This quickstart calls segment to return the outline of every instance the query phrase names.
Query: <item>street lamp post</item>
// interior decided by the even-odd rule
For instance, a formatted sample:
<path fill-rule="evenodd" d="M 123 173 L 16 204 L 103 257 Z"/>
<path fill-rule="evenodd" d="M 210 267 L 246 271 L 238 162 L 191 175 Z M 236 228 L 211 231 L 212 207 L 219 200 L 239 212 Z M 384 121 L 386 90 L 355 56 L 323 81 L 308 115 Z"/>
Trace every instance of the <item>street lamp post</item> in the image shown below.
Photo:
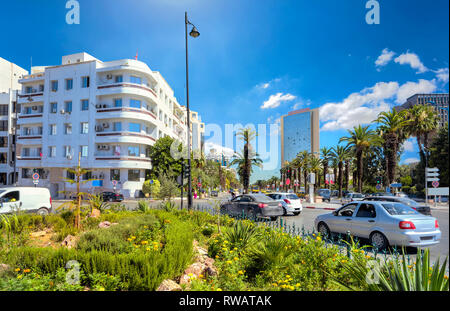
<path fill-rule="evenodd" d="M 187 134 L 188 156 L 188 165 L 187 169 L 189 173 L 188 178 L 188 210 L 192 209 L 192 189 L 191 166 L 191 155 L 190 132 L 190 118 L 189 97 L 189 90 L 188 67 L 188 37 L 187 30 L 188 24 L 194 26 L 189 34 L 189 35 L 194 38 L 198 37 L 200 34 L 194 25 L 189 21 L 187 16 L 187 12 L 185 12 L 185 34 L 186 56 L 186 95 L 187 117 Z"/>

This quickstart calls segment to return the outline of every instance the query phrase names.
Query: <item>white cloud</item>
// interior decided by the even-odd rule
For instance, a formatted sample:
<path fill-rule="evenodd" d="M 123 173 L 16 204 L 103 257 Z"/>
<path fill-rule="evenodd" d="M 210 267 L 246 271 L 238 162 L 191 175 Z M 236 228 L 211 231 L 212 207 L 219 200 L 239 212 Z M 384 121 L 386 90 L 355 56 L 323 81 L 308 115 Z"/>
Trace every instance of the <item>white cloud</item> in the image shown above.
<path fill-rule="evenodd" d="M 320 120 L 322 124 L 321 130 L 328 131 L 332 131 L 342 129 L 350 129 L 360 124 L 368 124 L 378 117 L 379 112 L 390 110 L 389 103 L 393 101 L 402 104 L 411 96 L 417 93 L 431 93 L 437 89 L 436 78 L 430 81 L 421 79 L 417 82 L 408 82 L 402 85 L 397 82 L 378 82 L 373 86 L 351 94 L 341 102 L 333 103 L 327 103 L 320 108 Z"/>
<path fill-rule="evenodd" d="M 408 158 L 403 161 L 405 164 L 408 164 L 420 162 L 421 161 L 417 158 Z"/>
<path fill-rule="evenodd" d="M 274 95 L 271 95 L 268 100 L 265 101 L 261 107 L 261 109 L 275 108 L 279 106 L 282 102 L 286 101 L 290 101 L 295 99 L 297 97 L 293 95 L 288 93 L 283 95 L 281 92 Z"/>
<path fill-rule="evenodd" d="M 437 76 L 438 80 L 446 84 L 447 83 L 449 82 L 449 68 L 442 68 L 435 71 L 434 71 L 436 74 L 436 78 Z"/>
<path fill-rule="evenodd" d="M 398 89 L 396 101 L 397 103 L 401 104 L 405 103 L 408 98 L 415 94 L 420 93 L 431 93 L 435 91 L 437 89 L 436 80 L 434 79 L 430 81 L 428 80 L 420 79 L 419 82 L 408 82 L 404 84 Z"/>
<path fill-rule="evenodd" d="M 388 51 L 390 50 L 386 48 L 384 49 L 383 49 L 381 54 L 377 59 L 375 62 L 376 67 L 380 67 L 385 66 L 390 62 L 395 54 L 396 53 L 392 51 Z M 377 68 L 378 71 L 381 69 Z"/>
<path fill-rule="evenodd" d="M 234 150 L 230 148 L 224 147 L 218 144 L 211 142 L 205 142 L 205 154 L 208 156 L 217 156 L 222 154 L 222 153 L 227 157 L 232 157 L 234 154 Z"/>
<path fill-rule="evenodd" d="M 408 151 L 410 152 L 414 151 L 414 146 L 413 139 L 409 139 L 404 142 L 402 148 L 403 146 L 404 151 Z"/>
<path fill-rule="evenodd" d="M 419 70 L 415 73 L 423 73 L 429 70 L 428 69 L 428 68 L 424 66 L 424 65 L 420 60 L 417 54 L 414 53 L 406 52 L 394 59 L 395 62 L 400 64 L 402 65 L 406 64 L 411 66 L 411 68 Z"/>
<path fill-rule="evenodd" d="M 273 83 L 276 83 L 281 81 L 281 78 L 277 78 L 270 80 L 271 81 L 265 83 L 261 83 L 255 86 L 256 89 L 266 89 L 270 87 Z"/>

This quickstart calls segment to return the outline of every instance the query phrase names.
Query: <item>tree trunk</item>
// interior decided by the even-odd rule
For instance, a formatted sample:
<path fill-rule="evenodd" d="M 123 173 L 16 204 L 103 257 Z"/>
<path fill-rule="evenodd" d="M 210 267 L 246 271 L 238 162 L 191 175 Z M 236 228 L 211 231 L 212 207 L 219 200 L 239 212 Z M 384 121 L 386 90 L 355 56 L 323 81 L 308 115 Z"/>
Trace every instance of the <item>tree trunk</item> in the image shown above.
<path fill-rule="evenodd" d="M 345 163 L 344 176 L 344 187 L 347 191 L 348 190 L 349 180 L 349 163 L 348 159 Z"/>
<path fill-rule="evenodd" d="M 363 163 L 363 154 L 362 150 L 358 150 L 356 155 L 357 159 L 357 167 L 358 185 L 358 192 L 361 193 L 362 191 L 362 177 L 363 171 L 362 173 Z"/>
<path fill-rule="evenodd" d="M 326 177 L 328 170 L 328 165 L 324 164 L 323 175 L 324 178 L 323 179 L 325 184 L 325 188 L 329 189 L 327 188 L 329 188 L 329 184 L 326 183 Z"/>
<path fill-rule="evenodd" d="M 343 163 L 341 160 L 338 164 L 338 169 L 339 175 L 338 180 L 339 198 L 343 197 L 342 196 L 342 191 L 343 177 L 343 173 L 342 166 L 343 168 Z"/>

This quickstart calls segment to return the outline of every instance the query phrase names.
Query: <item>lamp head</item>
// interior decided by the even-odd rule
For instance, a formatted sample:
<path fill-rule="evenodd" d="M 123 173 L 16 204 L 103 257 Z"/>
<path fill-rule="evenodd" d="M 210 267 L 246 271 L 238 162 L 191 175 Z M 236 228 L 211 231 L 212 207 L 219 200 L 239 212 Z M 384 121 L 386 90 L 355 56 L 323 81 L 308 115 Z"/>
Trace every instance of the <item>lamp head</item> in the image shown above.
<path fill-rule="evenodd" d="M 195 26 L 194 25 L 190 33 L 190 36 L 196 38 L 200 35 L 199 31 L 197 30 Z"/>

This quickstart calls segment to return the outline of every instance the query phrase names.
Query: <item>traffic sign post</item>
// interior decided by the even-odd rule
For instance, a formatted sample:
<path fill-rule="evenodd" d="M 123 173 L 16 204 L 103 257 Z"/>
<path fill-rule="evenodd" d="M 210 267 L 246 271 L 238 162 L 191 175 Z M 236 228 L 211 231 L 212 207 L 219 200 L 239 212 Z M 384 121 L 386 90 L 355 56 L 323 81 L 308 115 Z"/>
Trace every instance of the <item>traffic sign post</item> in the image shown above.
<path fill-rule="evenodd" d="M 426 198 L 426 205 L 428 202 L 428 182 L 432 182 L 433 187 L 436 188 L 439 186 L 439 170 L 436 166 L 435 168 L 426 168 L 425 171 L 425 178 Z M 435 197 L 435 205 L 436 203 L 436 195 Z"/>
<path fill-rule="evenodd" d="M 34 185 L 35 185 L 36 188 L 38 183 L 39 183 L 39 179 L 40 177 L 38 173 L 34 173 L 32 176 Z"/>
<path fill-rule="evenodd" d="M 113 187 L 114 193 L 116 190 L 116 186 L 118 182 L 116 181 L 118 180 L 112 180 Z"/>

